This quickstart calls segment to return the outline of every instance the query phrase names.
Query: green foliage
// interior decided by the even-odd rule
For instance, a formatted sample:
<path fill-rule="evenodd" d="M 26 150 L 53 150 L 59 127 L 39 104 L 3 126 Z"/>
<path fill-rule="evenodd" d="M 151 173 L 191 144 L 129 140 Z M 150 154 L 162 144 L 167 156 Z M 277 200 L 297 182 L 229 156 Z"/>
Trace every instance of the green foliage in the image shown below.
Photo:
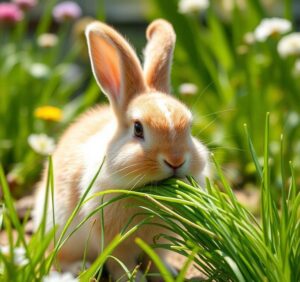
<path fill-rule="evenodd" d="M 263 129 L 262 121 L 266 111 L 272 111 L 271 128 L 271 137 L 277 141 L 283 127 L 286 140 L 283 149 L 284 159 L 294 159 L 296 173 L 299 169 L 299 102 L 300 84 L 299 75 L 294 72 L 296 56 L 281 59 L 276 49 L 281 35 L 270 37 L 264 42 L 245 42 L 245 33 L 252 32 L 263 18 L 272 16 L 259 0 L 245 1 L 245 6 L 234 3 L 231 10 L 223 11 L 220 1 L 212 0 L 208 9 L 201 13 L 182 14 L 178 12 L 178 0 L 151 0 L 153 6 L 151 18 L 163 17 L 172 22 L 177 35 L 177 45 L 175 51 L 172 78 L 175 94 L 180 95 L 178 88 L 181 83 L 188 82 L 195 83 L 199 89 L 196 95 L 179 97 L 191 107 L 195 117 L 193 131 L 216 155 L 219 161 L 228 165 L 238 176 L 229 180 L 236 181 L 235 185 L 243 186 L 246 182 L 254 180 L 254 167 L 250 165 L 245 150 L 247 145 L 244 141 L 242 124 L 247 123 L 249 131 L 255 143 L 260 163 L 263 151 L 259 136 Z M 87 60 L 87 52 L 82 31 L 83 24 L 80 19 L 77 23 L 66 22 L 58 24 L 52 20 L 52 12 L 57 0 L 43 2 L 25 14 L 23 20 L 11 26 L 1 25 L 0 80 L 0 117 L 2 121 L 0 129 L 0 157 L 10 185 L 14 190 L 14 194 L 23 194 L 20 186 L 24 189 L 31 187 L 40 171 L 42 157 L 35 153 L 28 145 L 28 137 L 35 133 L 45 133 L 51 137 L 56 138 L 75 116 L 99 99 L 99 90 L 92 77 Z M 63 117 L 61 121 L 48 121 L 37 117 L 35 113 L 37 108 L 49 105 L 57 107 L 62 111 Z M 44 47 L 39 43 L 40 35 L 52 32 L 59 40 L 53 46 Z M 284 5 L 284 16 L 292 21 L 291 0 L 285 0 Z M 280 183 L 278 158 L 270 164 L 276 167 L 270 177 Z M 97 19 L 104 19 L 103 1 L 97 1 Z M 279 146 L 279 142 L 272 142 L 270 157 L 276 158 Z M 40 11 L 37 25 L 33 25 L 35 11 Z M 285 165 L 285 173 L 290 169 Z"/>
<path fill-rule="evenodd" d="M 43 159 L 30 148 L 27 140 L 30 135 L 36 133 L 44 133 L 54 138 L 61 134 L 63 128 L 80 112 L 88 106 L 94 104 L 99 92 L 97 87 L 90 74 L 90 69 L 87 63 L 83 32 L 76 31 L 82 23 L 65 22 L 60 24 L 53 22 L 52 15 L 52 10 L 57 0 L 39 2 L 39 6 L 25 13 L 22 21 L 8 25 L 0 23 L 0 43 L 1 47 L 0 58 L 0 117 L 1 121 L 0 132 L 0 158 L 12 187 L 17 188 L 21 185 L 23 189 L 32 186 L 40 172 L 41 163 Z M 62 118 L 39 118 L 35 113 L 38 107 L 53 106 L 62 111 Z M 38 24 L 32 29 L 32 24 L 35 20 L 33 12 L 37 12 L 39 8 L 41 12 Z M 43 35 L 51 33 L 52 39 L 47 39 L 42 40 Z M 15 193 L 22 194 L 22 190 Z M 81 95 L 84 91 L 85 95 Z"/>
<path fill-rule="evenodd" d="M 220 181 L 218 186 L 207 179 L 206 189 L 202 189 L 192 178 L 188 178 L 190 185 L 178 179 L 166 180 L 154 186 L 148 186 L 140 188 L 135 191 L 121 190 L 108 190 L 97 193 L 86 200 L 86 196 L 97 175 L 87 189 L 57 240 L 55 240 L 54 229 L 48 234 L 44 234 L 44 220 L 38 231 L 28 242 L 25 240 L 24 229 L 17 216 L 10 193 L 1 168 L 0 173 L 0 184 L 3 188 L 4 200 L 2 214 L 5 231 L 10 241 L 11 255 L 0 253 L 2 268 L 0 272 L 0 280 L 7 281 L 38 281 L 49 272 L 54 263 L 57 252 L 70 236 L 88 220 L 93 216 L 97 214 L 101 215 L 104 208 L 111 203 L 127 197 L 135 198 L 144 216 L 141 222 L 127 230 L 131 219 L 121 232 L 103 251 L 91 266 L 80 274 L 80 281 L 87 281 L 97 274 L 116 246 L 121 243 L 129 236 L 133 236 L 135 231 L 144 224 L 159 224 L 152 221 L 154 217 L 160 218 L 160 225 L 167 230 L 155 238 L 152 247 L 148 245 L 140 239 L 135 239 L 138 245 L 153 261 L 165 281 L 183 281 L 188 265 L 193 262 L 209 280 L 222 281 L 298 281 L 300 277 L 299 263 L 300 255 L 300 194 L 295 182 L 295 177 L 291 163 L 291 175 L 288 187 L 283 182 L 280 197 L 280 203 L 273 194 L 274 184 L 270 181 L 269 150 L 269 114 L 267 114 L 265 129 L 265 141 L 264 164 L 262 168 L 258 165 L 258 178 L 261 185 L 261 200 L 260 219 L 256 218 L 238 202 L 217 161 L 213 158 Z M 186 256 L 187 260 L 176 280 L 153 250 L 151 247 L 168 249 Z M 107 194 L 118 194 L 109 201 L 104 201 L 66 236 L 66 232 L 75 216 L 80 210 L 81 206 L 87 204 L 91 198 L 102 197 Z M 18 271 L 15 271 L 16 264 L 12 254 L 16 246 L 23 246 L 28 262 L 23 266 L 18 266 Z M 46 193 L 50 192 L 53 172 L 50 168 Z M 130 280 L 134 277 L 123 263 L 119 261 Z M 257 155 L 252 145 L 250 149 L 254 162 L 257 162 Z M 46 254 L 46 250 L 50 243 L 54 244 L 53 252 Z M 17 242 L 13 243 L 12 234 L 13 227 L 17 233 Z M 164 238 L 165 242 L 161 244 L 159 238 Z M 48 165 L 51 169 L 51 158 Z M 248 144 L 252 143 L 248 136 Z"/>
<path fill-rule="evenodd" d="M 220 161 L 231 164 L 230 171 L 234 167 L 238 167 L 240 181 L 234 180 L 236 185 L 242 185 L 254 177 L 254 168 L 249 165 L 249 161 L 245 151 L 247 145 L 244 141 L 242 124 L 247 123 L 249 132 L 253 139 L 260 160 L 263 155 L 263 147 L 261 143 L 261 133 L 264 129 L 263 120 L 266 112 L 272 112 L 270 123 L 272 129 L 270 133 L 273 139 L 278 140 L 284 127 L 285 143 L 283 149 L 284 158 L 295 160 L 296 171 L 299 172 L 299 118 L 300 106 L 299 102 L 300 84 L 299 75 L 294 72 L 295 62 L 300 56 L 281 57 L 277 50 L 278 43 L 283 35 L 278 34 L 267 38 L 264 42 L 250 42 L 246 35 L 253 32 L 262 19 L 274 16 L 269 12 L 273 10 L 266 7 L 263 1 L 254 0 L 244 1 L 244 5 L 240 5 L 238 1 L 232 1 L 232 8 L 225 10 L 225 1 L 210 1 L 210 7 L 199 16 L 199 13 L 181 14 L 178 10 L 178 0 L 153 0 L 156 9 L 151 13 L 151 18 L 164 17 L 172 23 L 177 34 L 177 42 L 174 59 L 173 72 L 173 84 L 175 93 L 180 95 L 179 84 L 186 82 L 191 82 L 197 85 L 199 90 L 194 96 L 181 96 L 183 100 L 191 106 L 195 116 L 194 128 L 193 132 L 208 145 Z M 274 5 L 285 7 L 284 14 L 278 16 L 286 17 L 293 22 L 291 0 L 281 2 L 273 1 Z M 272 164 L 275 168 L 271 178 L 280 183 L 279 172 L 280 166 L 277 158 Z M 270 156 L 273 160 L 278 154 L 280 146 L 279 142 L 272 142 Z M 289 170 L 288 166 L 284 166 L 285 173 Z"/>
<path fill-rule="evenodd" d="M 300 85 L 299 74 L 294 69 L 298 56 L 280 57 L 277 48 L 281 35 L 271 36 L 264 42 L 249 42 L 244 39 L 247 32 L 252 32 L 263 18 L 271 16 L 260 0 L 247 0 L 242 8 L 236 0 L 230 12 L 222 13 L 218 0 L 211 0 L 209 9 L 199 15 L 195 13 L 187 14 L 178 13 L 178 0 L 152 0 L 155 7 L 152 16 L 165 18 L 173 24 L 177 37 L 172 78 L 175 94 L 180 95 L 178 88 L 182 82 L 194 82 L 199 89 L 195 96 L 184 96 L 180 97 L 191 107 L 195 117 L 193 131 L 195 135 L 205 142 L 213 153 L 212 158 L 218 179 L 215 183 L 207 178 L 206 189 L 202 189 L 191 177 L 188 184 L 178 179 L 169 179 L 155 186 L 143 187 L 135 191 L 107 190 L 92 196 L 102 198 L 98 207 L 73 229 L 66 232 L 83 205 L 88 204 L 87 195 L 97 175 L 87 189 L 60 234 L 55 236 L 56 225 L 47 234 L 45 218 L 48 204 L 53 205 L 53 174 L 52 161 L 50 156 L 46 198 L 43 220 L 37 232 L 27 241 L 25 233 L 25 223 L 18 218 L 12 195 L 14 186 L 29 188 L 36 179 L 43 159 L 29 148 L 27 138 L 34 133 L 45 133 L 55 138 L 74 117 L 98 99 L 98 89 L 80 49 L 80 41 L 74 41 L 70 35 L 75 30 L 71 23 L 53 25 L 51 12 L 57 0 L 42 1 L 40 19 L 35 29 L 30 28 L 34 15 L 28 12 L 22 21 L 12 26 L 0 25 L 0 120 L 0 158 L 4 169 L 0 168 L 0 186 L 3 199 L 0 205 L 0 230 L 6 233 L 8 240 L 8 250 L 0 248 L 0 281 L 41 281 L 56 264 L 56 256 L 63 244 L 91 217 L 97 215 L 103 220 L 103 210 L 107 205 L 127 197 L 135 198 L 145 216 L 144 220 L 129 229 L 131 218 L 118 236 L 104 248 L 104 235 L 101 239 L 101 253 L 89 268 L 85 269 L 85 260 L 78 280 L 87 281 L 93 277 L 101 278 L 103 265 L 108 258 L 116 260 L 122 267 L 129 280 L 134 280 L 136 270 L 131 273 L 122 262 L 111 255 L 115 247 L 143 225 L 152 223 L 153 217 L 159 217 L 166 231 L 155 239 L 152 247 L 137 237 L 136 243 L 153 261 L 165 281 L 183 281 L 188 267 L 192 262 L 204 273 L 209 281 L 300 281 L 300 218 L 299 169 Z M 232 186 L 243 185 L 250 180 L 260 186 L 260 211 L 258 219 L 237 201 Z M 178 277 L 174 278 L 152 248 L 165 248 L 186 256 L 187 260 L 180 271 Z M 46 105 L 58 107 L 63 113 L 63 120 L 49 121 L 38 118 L 35 113 L 37 108 Z M 41 46 L 36 39 L 49 30 L 56 33 L 58 44 L 47 48 Z M 219 163 L 237 167 L 239 182 L 224 174 Z M 291 0 L 284 0 L 282 16 L 293 21 Z M 97 16 L 104 19 L 102 0 Z M 71 72 L 74 67 L 81 72 L 75 79 Z M 117 194 L 108 201 L 103 200 L 105 194 Z M 262 123 L 267 111 L 273 113 Z M 159 238 L 163 238 L 167 241 L 159 244 Z M 47 251 L 50 245 L 54 246 L 51 252 Z M 169 235 L 171 229 L 177 236 Z M 146 271 L 145 277 L 152 275 Z"/>

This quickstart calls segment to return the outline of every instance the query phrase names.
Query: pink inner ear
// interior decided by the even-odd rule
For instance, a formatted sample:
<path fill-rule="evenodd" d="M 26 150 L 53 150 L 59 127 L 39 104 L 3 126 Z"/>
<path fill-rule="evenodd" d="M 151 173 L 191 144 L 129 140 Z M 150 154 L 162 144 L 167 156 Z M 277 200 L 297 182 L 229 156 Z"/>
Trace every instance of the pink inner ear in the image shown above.
<path fill-rule="evenodd" d="M 121 84 L 121 77 L 120 62 L 118 53 L 112 45 L 112 44 L 107 42 L 105 39 L 100 37 L 95 34 L 91 33 L 90 38 L 91 53 L 92 61 L 96 77 L 102 88 L 107 96 L 111 99 L 116 102 L 120 98 Z"/>

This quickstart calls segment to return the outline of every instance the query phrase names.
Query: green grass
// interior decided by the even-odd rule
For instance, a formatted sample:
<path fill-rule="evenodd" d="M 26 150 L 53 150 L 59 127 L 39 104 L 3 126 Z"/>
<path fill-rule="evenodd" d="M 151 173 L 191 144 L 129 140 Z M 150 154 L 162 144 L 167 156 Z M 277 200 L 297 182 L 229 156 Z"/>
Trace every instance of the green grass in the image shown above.
<path fill-rule="evenodd" d="M 73 30 L 77 24 L 67 22 L 60 24 L 53 24 L 52 10 L 58 0 L 39 1 L 38 6 L 33 8 L 33 13 L 39 11 L 39 19 L 36 25 L 32 24 L 35 20 L 31 10 L 24 14 L 24 19 L 18 23 L 7 26 L 0 23 L 0 43 L 1 47 L 0 58 L 0 101 L 0 117 L 1 121 L 0 132 L 0 158 L 6 174 L 9 174 L 10 185 L 14 186 L 14 195 L 22 195 L 25 189 L 30 189 L 41 171 L 38 164 L 42 164 L 43 158 L 34 152 L 29 146 L 27 140 L 32 133 L 44 133 L 56 139 L 69 122 L 87 107 L 92 106 L 99 97 L 98 88 L 91 75 L 87 59 L 87 53 L 84 49 L 85 44 L 83 34 L 75 34 Z M 49 105 L 57 107 L 63 112 L 63 119 L 56 122 L 43 120 L 36 117 L 34 113 L 37 108 Z M 57 44 L 51 47 L 41 47 L 38 43 L 39 36 L 45 33 L 53 33 L 57 38 Z M 101 9 L 102 1 L 98 1 L 97 11 Z"/>
<path fill-rule="evenodd" d="M 135 191 L 109 190 L 97 193 L 90 197 L 102 197 L 107 194 L 119 194 L 108 202 L 102 201 L 101 205 L 86 218 L 65 238 L 63 232 L 56 241 L 53 231 L 45 235 L 42 226 L 29 242 L 25 241 L 24 229 L 17 216 L 10 193 L 8 189 L 2 169 L 0 171 L 0 181 L 4 196 L 4 211 L 1 216 L 4 228 L 10 240 L 11 250 L 17 245 L 24 246 L 29 263 L 15 271 L 15 267 L 11 256 L 0 253 L 5 270 L 0 275 L 2 281 L 38 281 L 49 272 L 51 267 L 55 262 L 55 256 L 62 245 L 84 222 L 97 213 L 101 216 L 101 210 L 111 203 L 126 197 L 134 197 L 145 218 L 139 224 L 128 229 L 129 224 L 125 224 L 124 229 L 103 251 L 91 266 L 82 272 L 79 277 L 81 281 L 88 281 L 98 273 L 116 246 L 129 236 L 134 236 L 134 232 L 141 226 L 145 224 L 151 224 L 154 217 L 161 218 L 160 225 L 166 228 L 168 232 L 157 235 L 152 246 L 147 245 L 142 239 L 137 238 L 136 243 L 153 261 L 165 281 L 184 281 L 184 276 L 190 263 L 194 263 L 209 280 L 222 281 L 299 281 L 300 277 L 299 261 L 300 257 L 300 195 L 299 190 L 296 186 L 292 163 L 290 163 L 290 178 L 283 177 L 282 189 L 279 202 L 273 194 L 274 185 L 270 182 L 269 149 L 269 114 L 267 114 L 265 128 L 265 150 L 264 155 L 265 161 L 263 167 L 259 166 L 256 153 L 249 138 L 249 150 L 257 167 L 257 175 L 261 185 L 260 206 L 260 217 L 257 218 L 238 202 L 218 163 L 212 154 L 212 159 L 215 165 L 219 185 L 207 179 L 206 189 L 201 188 L 192 178 L 188 178 L 189 184 L 177 179 L 166 180 L 154 186 L 148 186 L 140 188 Z M 188 259 L 177 278 L 173 278 L 160 259 L 154 252 L 154 248 L 164 248 L 184 255 Z M 65 232 L 82 205 L 86 205 L 91 198 L 85 199 L 93 181 L 75 209 L 64 228 Z M 54 250 L 46 255 L 46 249 L 52 241 L 55 245 Z M 17 231 L 17 243 L 12 242 L 12 229 Z M 135 277 L 127 269 L 123 264 L 128 277 Z M 49 169 L 49 182 L 50 184 L 53 171 Z M 157 243 L 159 238 L 164 238 L 165 242 L 161 244 Z M 170 235 L 169 230 L 178 236 Z"/>
<path fill-rule="evenodd" d="M 167 180 L 154 187 L 149 186 L 133 191 L 106 191 L 94 196 L 102 199 L 101 204 L 89 217 L 99 213 L 100 219 L 106 206 L 125 197 L 135 197 L 146 218 L 139 225 L 150 224 L 154 216 L 161 217 L 163 226 L 176 233 L 179 237 L 161 234 L 167 242 L 157 247 L 166 248 L 184 255 L 188 258 L 175 281 L 182 281 L 189 265 L 193 262 L 205 274 L 209 281 L 300 281 L 300 210 L 299 182 L 300 164 L 300 130 L 299 102 L 300 84 L 299 75 L 294 74 L 295 61 L 300 57 L 281 58 L 276 50 L 280 37 L 269 39 L 262 43 L 247 44 L 244 40 L 245 33 L 253 31 L 263 18 L 272 16 L 261 0 L 245 0 L 246 12 L 237 5 L 223 17 L 218 10 L 220 1 L 211 0 L 209 9 L 199 17 L 195 14 L 185 15 L 178 13 L 178 0 L 152 0 L 151 18 L 163 17 L 172 23 L 177 35 L 177 42 L 172 70 L 172 83 L 175 96 L 180 96 L 178 86 L 185 82 L 194 82 L 199 89 L 195 96 L 183 96 L 179 97 L 192 109 L 194 116 L 193 133 L 209 147 L 216 172 L 216 181 L 207 180 L 206 190 L 202 189 L 189 177 L 189 184 L 175 179 Z M 63 235 L 82 206 L 88 203 L 86 196 L 89 188 L 78 204 L 64 229 L 62 236 L 55 236 L 55 227 L 46 235 L 44 219 L 39 230 L 27 241 L 24 230 L 25 222 L 20 222 L 14 206 L 14 196 L 22 196 L 37 180 L 43 159 L 29 148 L 26 138 L 33 133 L 45 133 L 56 138 L 69 123 L 81 112 L 98 101 L 104 99 L 92 77 L 86 54 L 75 48 L 66 55 L 67 46 L 78 46 L 84 42 L 72 40 L 71 34 L 74 24 L 59 25 L 52 29 L 51 11 L 57 0 L 40 2 L 41 14 L 37 25 L 32 29 L 30 13 L 17 25 L 6 28 L 0 25 L 0 121 L 0 159 L 3 167 L 0 171 L 0 186 L 3 197 L 0 204 L 0 228 L 6 232 L 10 248 L 9 253 L 0 252 L 0 281 L 40 281 L 56 263 L 56 254 L 67 239 Z M 97 277 L 101 277 L 104 263 L 111 255 L 114 248 L 128 236 L 133 236 L 138 226 L 128 229 L 126 224 L 121 233 L 104 250 L 104 236 L 101 241 L 102 253 L 89 269 L 83 265 L 79 280 L 86 281 L 97 273 Z M 238 203 L 232 188 L 245 186 L 249 182 L 260 188 L 260 212 L 258 218 Z M 39 120 L 34 115 L 35 108 L 44 105 L 53 105 L 62 109 L 65 118 L 58 123 Z M 137 237 L 136 244 L 150 256 L 166 281 L 175 280 L 152 250 L 153 248 Z M 60 42 L 54 48 L 44 49 L 38 46 L 36 39 L 38 35 L 54 30 Z M 79 65 L 83 75 L 77 80 L 69 80 L 62 75 L 74 64 Z M 16 247 L 23 247 L 28 264 L 16 266 L 14 254 Z M 284 0 L 281 16 L 296 22 L 293 18 L 291 0 Z M 48 182 L 45 192 L 53 200 L 53 171 L 50 157 Z M 34 76 L 31 71 L 36 62 L 51 70 L 45 76 Z M 98 1 L 97 15 L 99 19 L 105 19 L 103 1 Z M 105 203 L 102 197 L 109 193 L 119 193 L 116 197 Z M 135 276 L 120 262 L 129 280 Z M 70 236 L 90 218 L 86 218 L 73 231 Z M 234 171 L 237 176 L 232 178 L 226 171 Z M 50 244 L 55 246 L 52 252 L 46 252 Z M 267 111 L 273 113 L 263 123 Z"/>
<path fill-rule="evenodd" d="M 263 156 L 260 136 L 264 126 L 262 121 L 266 112 L 271 111 L 273 117 L 270 121 L 272 140 L 279 140 L 283 128 L 285 141 L 282 151 L 284 158 L 294 160 L 296 173 L 300 171 L 299 136 L 299 101 L 300 85 L 299 74 L 294 76 L 294 66 L 298 57 L 280 58 L 276 49 L 280 36 L 276 38 L 269 38 L 266 42 L 249 44 L 245 42 L 244 37 L 247 32 L 252 32 L 263 18 L 272 16 L 261 0 L 245 0 L 245 10 L 237 5 L 228 12 L 220 12 L 220 1 L 211 0 L 209 9 L 200 15 L 183 15 L 178 12 L 178 0 L 151 0 L 149 18 L 163 17 L 172 23 L 177 35 L 177 39 L 172 70 L 172 83 L 174 95 L 180 96 L 178 86 L 185 82 L 195 83 L 199 89 L 195 96 L 180 97 L 193 111 L 195 120 L 193 132 L 200 139 L 214 152 L 218 161 L 230 167 L 235 167 L 239 177 L 230 179 L 236 185 L 242 186 L 255 180 L 255 171 L 249 168 L 249 160 L 245 152 L 247 145 L 244 138 L 243 124 L 247 123 L 251 135 L 259 158 Z M 0 117 L 2 121 L 0 129 L 0 158 L 14 195 L 21 196 L 25 190 L 30 189 L 38 177 L 43 159 L 28 146 L 27 137 L 34 133 L 44 133 L 56 139 L 68 124 L 81 112 L 99 101 L 104 101 L 104 95 L 99 95 L 99 89 L 92 77 L 83 35 L 72 32 L 79 23 L 68 23 L 53 25 L 52 10 L 57 0 L 39 2 L 40 19 L 35 27 L 31 24 L 33 17 L 31 13 L 26 13 L 24 20 L 14 26 L 7 27 L 0 25 L 0 42 L 1 46 L 0 59 Z M 62 110 L 64 118 L 59 122 L 49 122 L 35 118 L 34 112 L 37 107 L 46 105 L 56 106 Z M 37 37 L 46 32 L 53 32 L 58 38 L 58 45 L 51 48 L 42 48 L 37 43 Z M 280 190 L 280 162 L 278 158 L 273 162 L 274 168 L 270 178 Z M 290 19 L 293 24 L 291 0 L 282 1 L 283 8 L 281 16 Z M 97 19 L 105 20 L 104 1 L 97 1 Z M 33 75 L 32 70 L 37 62 L 49 71 L 41 76 Z M 271 145 L 270 158 L 276 158 L 279 143 L 275 141 Z M 135 34 L 130 41 L 134 44 L 146 40 Z M 70 74 L 75 65 L 81 73 L 76 79 Z M 289 170 L 288 165 L 283 165 L 286 175 Z"/>
<path fill-rule="evenodd" d="M 272 112 L 272 118 L 270 122 L 272 143 L 270 157 L 274 158 L 279 155 L 277 150 L 280 146 L 278 141 L 284 129 L 285 141 L 283 149 L 284 159 L 295 159 L 295 170 L 299 172 L 299 115 L 300 110 L 299 105 L 300 82 L 299 75 L 293 75 L 294 65 L 299 56 L 281 58 L 277 51 L 277 45 L 282 35 L 274 38 L 269 38 L 264 42 L 247 43 L 244 38 L 246 33 L 253 32 L 262 19 L 274 16 L 266 6 L 264 1 L 252 0 L 244 1 L 244 9 L 236 4 L 233 9 L 226 12 L 222 10 L 220 1 L 211 0 L 209 9 L 200 15 L 195 14 L 183 15 L 178 12 L 178 0 L 153 0 L 154 8 L 150 15 L 151 19 L 162 17 L 168 20 L 172 23 L 177 34 L 177 44 L 175 50 L 173 70 L 173 89 L 176 94 L 180 95 L 178 87 L 182 82 L 193 82 L 200 88 L 194 97 L 180 97 L 193 109 L 195 123 L 193 130 L 194 134 L 204 141 L 215 154 L 219 161 L 237 168 L 241 181 L 231 180 L 236 185 L 243 185 L 249 181 L 253 181 L 256 173 L 252 170 L 248 171 L 249 161 L 245 152 L 247 145 L 244 138 L 243 123 L 247 124 L 259 157 L 263 157 L 263 146 L 261 146 L 261 133 L 264 129 L 263 121 L 266 112 Z M 275 1 L 278 6 L 282 5 L 282 13 L 276 16 L 289 18 L 293 24 L 291 0 Z M 280 190 L 280 161 L 277 157 L 271 178 Z M 287 174 L 290 168 L 286 164 L 283 168 Z M 293 31 L 297 30 L 294 25 Z M 226 17 L 225 21 L 222 15 Z"/>

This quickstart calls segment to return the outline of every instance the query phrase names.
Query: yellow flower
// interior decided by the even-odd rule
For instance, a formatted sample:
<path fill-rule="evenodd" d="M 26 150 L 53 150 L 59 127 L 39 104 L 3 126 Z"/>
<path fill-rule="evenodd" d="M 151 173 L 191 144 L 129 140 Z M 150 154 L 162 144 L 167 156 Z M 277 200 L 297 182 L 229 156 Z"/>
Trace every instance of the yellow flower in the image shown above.
<path fill-rule="evenodd" d="M 62 118 L 62 112 L 59 108 L 51 106 L 41 106 L 43 107 L 39 107 L 35 110 L 34 115 L 37 118 L 48 121 L 52 121 L 57 122 L 61 120 Z"/>

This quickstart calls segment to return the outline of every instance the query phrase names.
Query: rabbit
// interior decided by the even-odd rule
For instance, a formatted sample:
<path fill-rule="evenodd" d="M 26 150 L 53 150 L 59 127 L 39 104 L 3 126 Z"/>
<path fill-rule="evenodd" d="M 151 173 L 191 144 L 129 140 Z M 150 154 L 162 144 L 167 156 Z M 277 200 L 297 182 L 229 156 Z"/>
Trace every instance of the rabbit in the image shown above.
<path fill-rule="evenodd" d="M 188 108 L 170 94 L 170 72 L 176 36 L 171 24 L 164 19 L 157 19 L 148 26 L 146 34 L 148 40 L 144 53 L 145 58 L 143 68 L 132 47 L 116 30 L 102 22 L 95 21 L 87 26 L 86 35 L 92 71 L 101 90 L 107 96 L 110 105 L 98 105 L 81 115 L 63 134 L 53 155 L 54 181 L 54 206 L 55 222 L 59 227 L 59 233 L 92 180 L 105 157 L 103 166 L 89 193 L 89 196 L 104 189 L 130 189 L 171 177 L 183 178 L 189 174 L 203 184 L 205 176 L 209 173 L 208 149 L 191 135 L 192 114 Z M 87 256 L 91 261 L 100 254 L 101 230 L 100 216 L 98 215 L 75 232 L 63 246 L 58 254 L 58 258 L 63 269 L 68 267 L 71 263 L 82 259 L 88 236 Z M 134 207 L 135 199 L 124 199 L 107 206 L 104 210 L 104 238 L 106 246 L 117 235 L 132 216 L 138 212 L 138 208 Z M 137 236 L 149 243 L 153 243 L 153 237 L 162 231 L 157 226 L 145 225 L 115 249 L 113 255 L 125 263 L 129 270 L 133 270 L 137 264 L 136 259 L 140 251 L 134 240 Z M 34 222 L 36 229 L 40 223 L 43 213 L 47 171 L 47 167 L 37 189 L 34 212 Z M 76 226 L 83 218 L 99 205 L 100 197 L 92 199 L 84 205 L 72 224 L 70 230 Z M 122 268 L 114 260 L 109 259 L 106 266 L 114 281 L 125 274 Z M 52 214 L 52 206 L 49 201 L 47 216 L 47 230 L 53 227 Z"/>

